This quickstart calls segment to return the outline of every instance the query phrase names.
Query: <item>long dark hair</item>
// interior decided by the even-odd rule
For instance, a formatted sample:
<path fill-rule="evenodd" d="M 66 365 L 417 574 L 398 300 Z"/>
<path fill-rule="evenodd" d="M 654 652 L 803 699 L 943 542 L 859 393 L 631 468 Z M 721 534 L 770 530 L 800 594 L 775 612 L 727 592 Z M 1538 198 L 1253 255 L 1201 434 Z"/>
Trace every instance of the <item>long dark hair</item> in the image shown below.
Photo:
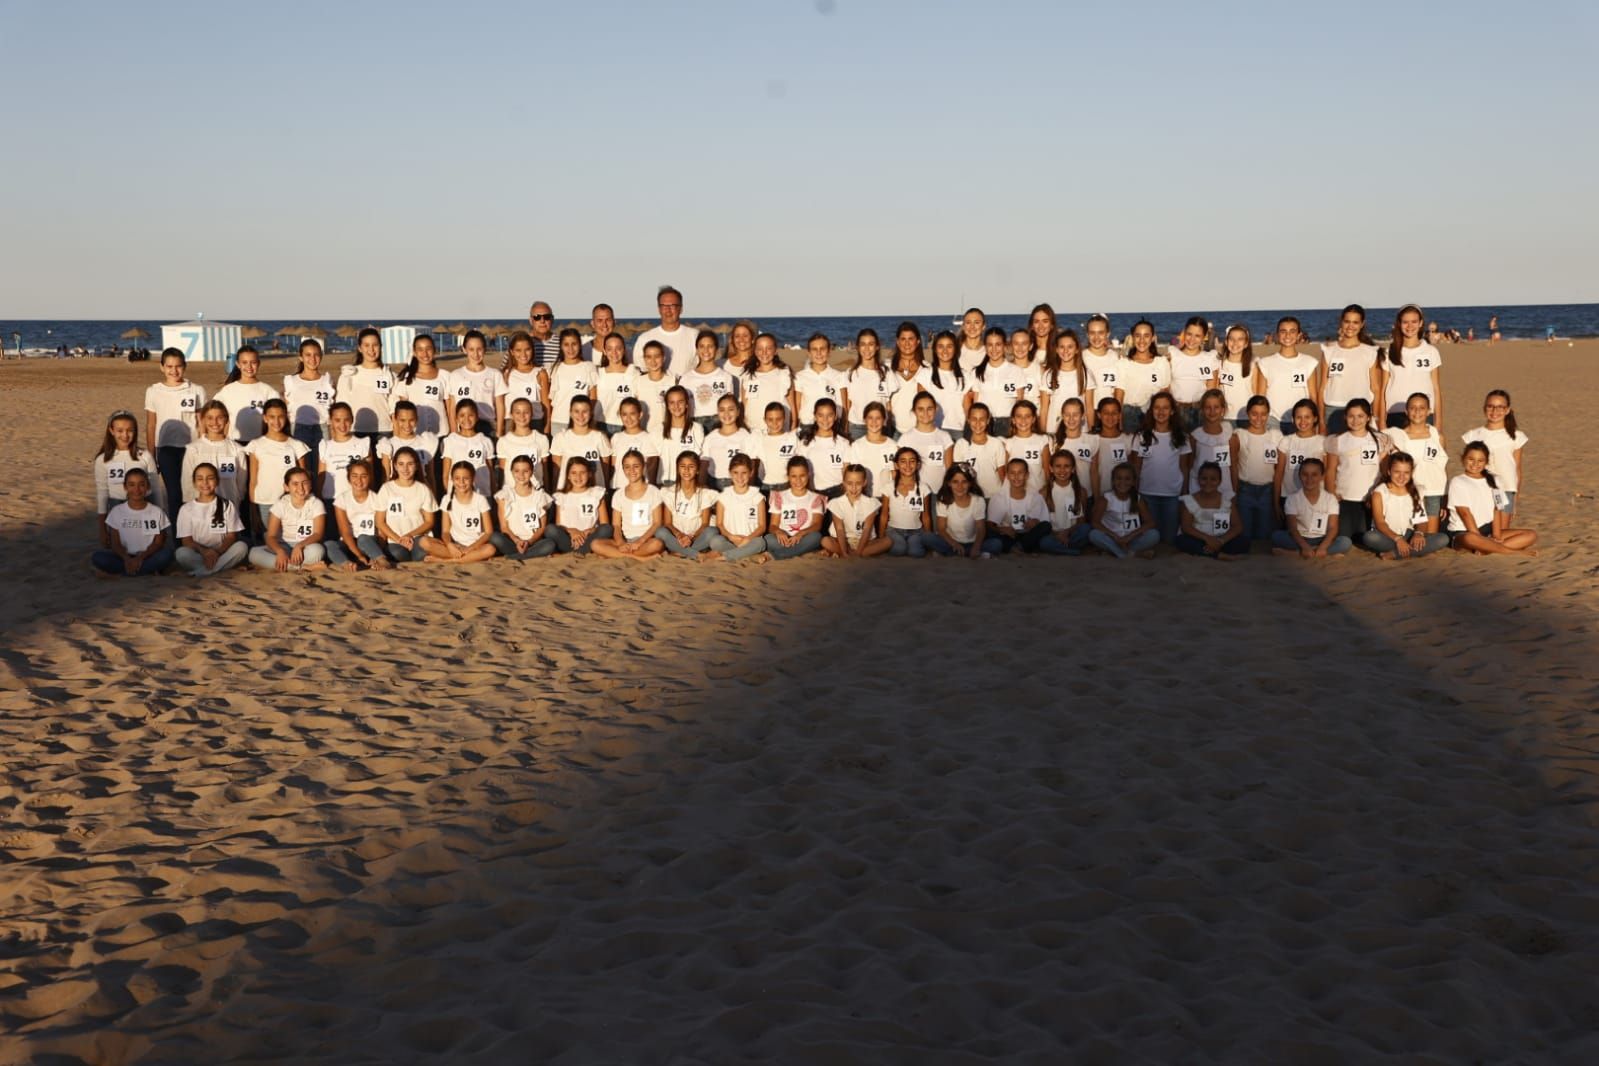
<path fill-rule="evenodd" d="M 963 462 L 951 466 L 947 471 L 937 495 L 938 503 L 948 506 L 954 502 L 954 495 L 950 484 L 952 477 L 958 474 L 966 478 L 969 485 L 969 494 L 978 499 L 983 499 L 983 494 L 975 476 L 967 464 Z"/>
<path fill-rule="evenodd" d="M 437 347 L 433 337 L 429 333 L 418 334 L 413 340 L 411 345 L 412 355 L 406 366 L 400 373 L 400 379 L 404 384 L 409 385 L 413 383 L 419 368 L 419 362 L 415 353 L 418 345 L 425 341 L 429 347 L 433 349 L 437 357 Z"/>
<path fill-rule="evenodd" d="M 240 346 L 236 353 L 233 367 L 225 379 L 224 385 L 237 382 L 241 377 L 241 372 L 237 360 L 247 352 L 255 354 L 259 360 L 259 350 L 252 345 L 246 344 Z"/>
<path fill-rule="evenodd" d="M 1074 494 L 1074 506 L 1078 513 L 1081 513 L 1083 502 L 1087 497 L 1082 486 L 1078 472 L 1075 454 L 1068 450 L 1062 450 L 1051 453 L 1051 465 L 1057 456 L 1066 457 L 1072 464 L 1072 472 L 1070 481 Z M 1053 493 L 1054 479 L 1052 474 L 1046 480 L 1044 491 L 1044 497 L 1053 514 L 1054 508 Z"/>
<path fill-rule="evenodd" d="M 696 424 L 691 413 L 691 400 L 687 389 L 675 384 L 663 394 L 662 405 L 663 409 L 662 428 L 662 438 L 668 440 L 672 438 L 672 416 L 667 402 L 674 393 L 682 394 L 685 404 L 685 424 L 679 439 L 679 443 L 688 443 L 691 438 L 691 429 Z"/>
<path fill-rule="evenodd" d="M 1425 314 L 1419 306 L 1412 304 L 1407 304 L 1399 309 L 1396 315 L 1389 346 L 1386 351 L 1386 358 L 1394 366 L 1403 366 L 1403 357 L 1404 341 L 1401 325 L 1403 317 L 1408 313 L 1415 312 L 1425 323 Z"/>
<path fill-rule="evenodd" d="M 1350 304 L 1340 312 L 1339 321 L 1341 326 L 1342 319 L 1351 313 L 1359 314 L 1362 324 L 1357 337 L 1360 343 L 1374 347 L 1376 343 L 1368 333 L 1365 324 L 1368 316 L 1364 306 L 1357 304 Z"/>
<path fill-rule="evenodd" d="M 356 339 L 357 348 L 350 365 L 357 368 L 363 365 L 363 356 L 359 349 L 360 343 L 369 336 L 376 338 L 380 341 L 380 348 L 378 364 L 381 369 L 382 364 L 381 341 L 381 334 L 379 330 L 369 326 L 360 330 Z"/>
<path fill-rule="evenodd" d="M 124 409 L 115 411 L 108 417 L 104 437 L 99 453 L 100 458 L 109 461 L 118 449 L 111 432 L 111 425 L 119 420 L 126 419 L 133 425 L 133 434 L 129 444 L 129 454 L 133 461 L 139 460 L 141 451 L 138 441 L 139 426 L 137 417 L 130 411 Z"/>
<path fill-rule="evenodd" d="M 950 330 L 942 330 L 937 333 L 933 340 L 934 357 L 932 361 L 931 378 L 933 386 L 943 388 L 940 378 L 937 356 L 937 351 L 939 342 L 946 339 L 950 341 L 954 348 L 954 355 L 951 361 L 951 368 L 957 385 L 964 387 L 965 383 L 964 374 L 959 364 L 960 342 Z"/>
<path fill-rule="evenodd" d="M 990 336 L 997 336 L 1003 341 L 1009 340 L 1005 331 L 1002 327 L 992 326 L 986 329 L 983 334 L 985 345 L 985 356 L 982 362 L 978 364 L 974 370 L 974 374 L 979 382 L 984 381 L 989 361 L 986 351 L 986 342 Z"/>
<path fill-rule="evenodd" d="M 221 493 L 217 493 L 212 518 L 213 525 L 224 525 L 227 501 Z M 214 477 L 220 477 L 219 472 L 213 463 L 201 462 L 196 465 L 191 473 L 191 478 L 202 470 L 210 470 Z"/>
<path fill-rule="evenodd" d="M 1462 453 L 1462 460 L 1467 455 L 1475 451 L 1480 451 L 1486 461 L 1491 459 L 1491 453 L 1486 444 L 1480 441 L 1474 441 L 1467 444 Z M 1497 488 L 1495 477 L 1492 472 L 1485 467 L 1483 473 L 1490 488 Z"/>
<path fill-rule="evenodd" d="M 1502 398 L 1507 408 L 1504 418 L 1505 430 L 1513 441 L 1517 434 L 1517 424 L 1512 405 L 1511 397 L 1507 390 L 1495 389 L 1489 392 L 1485 398 L 1485 403 L 1497 396 Z"/>
<path fill-rule="evenodd" d="M 1412 476 L 1406 486 L 1412 501 L 1413 507 L 1412 514 L 1423 509 L 1423 503 L 1414 480 L 1415 459 L 1408 453 L 1401 450 L 1388 456 L 1383 471 L 1383 485 L 1391 484 L 1391 471 L 1393 463 L 1400 462 L 1408 464 L 1412 471 Z"/>
<path fill-rule="evenodd" d="M 319 356 L 324 354 L 323 347 L 319 341 L 313 338 L 303 338 L 299 346 L 299 359 L 296 371 L 296 375 L 303 373 L 305 367 L 303 359 L 305 351 L 309 348 L 315 350 Z M 163 360 L 166 354 L 163 353 Z"/>
<path fill-rule="evenodd" d="M 854 370 L 861 369 L 862 359 L 860 352 L 860 343 L 863 338 L 869 337 L 879 344 L 879 349 L 875 357 L 876 369 L 880 382 L 886 379 L 887 369 L 882 358 L 880 339 L 874 329 L 869 327 L 861 330 L 857 333 L 856 342 L 857 358 Z"/>
<path fill-rule="evenodd" d="M 1254 359 L 1252 331 L 1243 323 L 1236 323 L 1226 329 L 1223 335 L 1224 339 L 1222 357 L 1222 362 L 1227 361 L 1227 355 L 1225 339 L 1234 331 L 1240 331 L 1244 334 L 1245 342 L 1241 362 L 1241 371 L 1246 378 L 1251 377 Z"/>
<path fill-rule="evenodd" d="M 1059 377 L 1062 367 L 1057 349 L 1061 338 L 1069 336 L 1077 347 L 1076 366 L 1077 390 L 1076 395 L 1081 397 L 1086 391 L 1086 367 L 1082 358 L 1083 347 L 1081 339 L 1074 330 L 1069 328 L 1055 332 L 1049 348 L 1044 357 L 1044 365 L 1048 378 L 1049 391 L 1053 394 L 1059 390 Z"/>
<path fill-rule="evenodd" d="M 815 420 L 808 425 L 802 426 L 797 433 L 797 439 L 802 444 L 809 445 L 815 441 L 818 431 L 818 424 Z M 838 406 L 836 402 L 830 398 L 824 397 L 815 402 L 812 409 L 813 414 L 824 406 L 832 408 L 836 417 Z M 834 431 L 836 437 L 837 433 L 836 427 Z"/>
<path fill-rule="evenodd" d="M 1142 445 L 1147 448 L 1153 444 L 1155 435 L 1153 412 L 1156 402 L 1163 398 L 1167 401 L 1171 408 L 1172 416 L 1169 422 L 1169 432 L 1172 449 L 1179 449 L 1188 441 L 1188 435 L 1181 418 L 1177 414 L 1177 405 L 1172 393 L 1167 390 L 1161 390 L 1152 396 L 1145 411 L 1139 434 Z"/>

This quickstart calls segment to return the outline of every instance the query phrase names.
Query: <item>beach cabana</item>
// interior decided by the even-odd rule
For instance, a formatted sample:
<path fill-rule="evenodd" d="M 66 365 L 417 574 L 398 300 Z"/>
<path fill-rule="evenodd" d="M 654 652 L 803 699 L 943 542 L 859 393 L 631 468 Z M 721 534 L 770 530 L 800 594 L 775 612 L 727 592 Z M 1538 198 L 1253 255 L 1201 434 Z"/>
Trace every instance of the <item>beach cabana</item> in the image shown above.
<path fill-rule="evenodd" d="M 386 364 L 406 364 L 410 361 L 412 344 L 420 329 L 413 325 L 383 326 L 380 331 L 382 347 L 382 361 Z"/>
<path fill-rule="evenodd" d="M 186 360 L 204 362 L 227 362 L 233 357 L 242 342 L 242 329 L 241 325 L 207 321 L 193 321 L 182 323 L 163 325 L 161 331 L 163 348 L 176 348 L 184 353 Z"/>

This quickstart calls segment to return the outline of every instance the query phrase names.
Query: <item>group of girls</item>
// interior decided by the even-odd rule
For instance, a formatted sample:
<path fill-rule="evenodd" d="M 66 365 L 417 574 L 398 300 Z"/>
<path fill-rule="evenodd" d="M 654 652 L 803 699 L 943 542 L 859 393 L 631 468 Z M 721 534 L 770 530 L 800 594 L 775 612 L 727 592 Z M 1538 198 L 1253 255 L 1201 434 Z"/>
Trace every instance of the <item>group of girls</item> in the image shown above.
<path fill-rule="evenodd" d="M 914 322 L 897 329 L 890 366 L 872 329 L 858 334 L 853 367 L 834 367 L 829 339 L 813 335 L 798 372 L 779 361 L 777 339 L 740 322 L 723 352 L 718 334 L 699 334 L 694 367 L 672 375 L 660 343 L 645 344 L 637 367 L 616 333 L 588 345 L 574 329 L 560 334 L 560 361 L 538 368 L 529 335 L 515 334 L 504 371 L 486 366 L 484 337 L 468 333 L 461 368 L 441 369 L 431 337 L 417 336 L 406 367 L 385 367 L 377 330 L 362 331 L 355 358 L 335 379 L 322 369 L 322 346 L 308 339 L 281 392 L 260 380 L 260 354 L 247 345 L 214 399 L 188 379 L 180 351 L 162 353 L 162 381 L 147 389 L 145 427 L 154 453 L 139 448 L 139 419 L 126 410 L 112 414 L 95 464 L 101 546 L 92 563 L 106 574 L 157 573 L 173 563 L 199 577 L 242 563 L 277 571 L 321 566 L 384 569 L 406 561 L 470 562 L 571 552 L 609 557 L 782 558 L 814 551 L 845 557 L 1022 553 L 1148 555 L 1163 541 L 1191 554 L 1236 560 L 1256 541 L 1301 557 L 1338 556 L 1357 543 L 1386 559 L 1416 557 L 1448 544 L 1480 552 L 1531 552 L 1537 535 L 1515 524 L 1524 443 L 1506 392 L 1491 392 L 1453 481 L 1437 426 L 1441 398 L 1438 351 L 1421 338 L 1421 310 L 1402 308 L 1388 349 L 1378 353 L 1356 305 L 1342 312 L 1338 340 L 1307 354 L 1295 319 L 1279 322 L 1277 352 L 1256 358 L 1248 329 L 1234 325 L 1213 352 L 1206 323 L 1194 318 L 1164 354 L 1148 321 L 1136 322 L 1122 351 L 1110 346 L 1110 321 L 1095 315 L 1085 323 L 1085 346 L 1041 304 L 1021 331 L 987 328 L 980 310 L 934 338 L 929 360 Z"/>

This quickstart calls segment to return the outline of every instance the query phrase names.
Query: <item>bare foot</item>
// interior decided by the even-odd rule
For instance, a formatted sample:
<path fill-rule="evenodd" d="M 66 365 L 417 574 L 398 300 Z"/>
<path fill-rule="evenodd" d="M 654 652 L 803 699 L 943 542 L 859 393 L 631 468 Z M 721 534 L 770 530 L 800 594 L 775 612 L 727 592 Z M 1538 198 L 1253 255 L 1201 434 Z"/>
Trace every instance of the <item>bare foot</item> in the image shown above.
<path fill-rule="evenodd" d="M 773 560 L 769 553 L 763 552 L 751 558 L 755 565 L 765 565 Z"/>

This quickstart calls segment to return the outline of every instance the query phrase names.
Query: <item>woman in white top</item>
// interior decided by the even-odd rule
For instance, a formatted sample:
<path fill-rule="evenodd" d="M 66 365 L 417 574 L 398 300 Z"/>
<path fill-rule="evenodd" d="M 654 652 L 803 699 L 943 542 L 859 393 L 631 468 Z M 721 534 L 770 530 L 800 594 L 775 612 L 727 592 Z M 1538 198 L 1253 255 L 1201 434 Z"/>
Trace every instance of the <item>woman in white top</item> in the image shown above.
<path fill-rule="evenodd" d="M 213 398 L 225 405 L 229 413 L 234 437 L 242 444 L 247 444 L 262 432 L 260 413 L 268 400 L 279 398 L 277 391 L 259 379 L 260 355 L 252 345 L 245 345 L 238 348 L 233 369 Z"/>
<path fill-rule="evenodd" d="M 702 553 L 711 551 L 714 531 L 711 526 L 711 518 L 719 497 L 717 492 L 703 485 L 701 463 L 693 454 L 683 454 L 677 458 L 677 477 L 671 490 L 664 493 L 661 525 L 655 533 L 668 552 L 676 556 L 696 561 L 703 559 Z M 721 469 L 728 471 L 733 460 L 745 453 L 736 451 L 722 463 Z M 728 395 L 727 401 L 736 402 Z"/>
<path fill-rule="evenodd" d="M 892 365 L 892 374 L 895 379 L 894 392 L 889 401 L 892 431 L 896 436 L 915 424 L 912 406 L 917 395 L 925 390 L 931 375 L 925 361 L 919 330 L 915 323 L 906 321 L 900 324 L 896 331 L 895 348 Z"/>
<path fill-rule="evenodd" d="M 1019 371 L 1007 357 L 1007 339 L 1004 329 L 992 326 L 985 332 L 984 341 L 987 358 L 968 375 L 973 403 L 982 403 L 990 413 L 990 433 L 1001 438 L 1009 435 L 1011 413 L 1020 388 Z"/>
<path fill-rule="evenodd" d="M 808 364 L 794 374 L 795 412 L 796 425 L 802 431 L 815 423 L 815 405 L 823 399 L 832 401 L 838 411 L 847 409 L 847 376 L 844 371 L 830 366 L 831 342 L 824 334 L 814 332 L 807 342 Z"/>
<path fill-rule="evenodd" d="M 250 549 L 242 537 L 243 529 L 236 506 L 218 493 L 219 478 L 217 469 L 209 463 L 201 462 L 192 470 L 193 498 L 180 509 L 176 526 L 177 547 L 174 560 L 193 577 L 210 576 L 231 568 L 244 561 Z"/>
<path fill-rule="evenodd" d="M 498 552 L 492 541 L 491 503 L 476 488 L 476 470 L 470 462 L 460 461 L 451 466 L 448 482 L 452 486 L 450 494 L 440 507 L 442 527 L 440 536 L 424 536 L 421 541 L 428 563 L 475 563 L 493 558 Z"/>
<path fill-rule="evenodd" d="M 1086 368 L 1093 375 L 1094 383 L 1091 396 L 1087 398 L 1087 406 L 1092 410 L 1097 410 L 1100 403 L 1106 399 L 1123 400 L 1121 373 L 1122 358 L 1119 353 L 1110 346 L 1110 323 L 1107 317 L 1095 314 L 1087 320 L 1084 327 L 1087 346 L 1082 356 Z"/>
<path fill-rule="evenodd" d="M 1434 424 L 1442 426 L 1444 416 L 1440 375 L 1442 358 L 1438 349 L 1422 337 L 1424 316 L 1422 310 L 1414 305 L 1407 305 L 1398 311 L 1390 343 L 1383 354 L 1382 398 L 1387 407 L 1387 423 L 1390 427 L 1406 425 L 1405 407 L 1409 396 L 1418 392 L 1427 396 L 1434 415 Z"/>
<path fill-rule="evenodd" d="M 1123 424 L 1135 434 L 1144 428 L 1146 410 L 1152 403 L 1154 395 L 1169 388 L 1171 380 L 1170 360 L 1157 350 L 1157 339 L 1153 324 L 1146 320 L 1139 320 L 1131 331 L 1131 346 L 1120 367 L 1122 396 Z M 1171 515 L 1173 528 L 1176 522 L 1176 514 L 1174 510 Z M 1172 499 L 1175 506 L 1175 494 Z"/>
<path fill-rule="evenodd" d="M 1279 350 L 1255 361 L 1254 392 L 1267 396 L 1273 416 L 1280 420 L 1282 432 L 1287 433 L 1292 427 L 1292 412 L 1299 401 L 1307 399 L 1315 403 L 1318 418 L 1317 433 L 1321 433 L 1320 412 L 1322 375 L 1319 360 L 1298 350 L 1298 345 L 1303 338 L 1300 324 L 1296 318 L 1286 317 L 1279 320 L 1276 332 Z"/>
<path fill-rule="evenodd" d="M 153 455 L 138 444 L 138 421 L 131 411 L 115 411 L 108 420 L 103 441 L 94 461 L 97 512 L 100 516 L 99 540 L 102 547 L 110 547 L 110 532 L 104 520 L 112 506 L 127 499 L 124 484 L 127 472 L 134 469 L 145 470 L 148 485 L 159 487 L 157 482 L 158 468 Z M 154 502 L 161 509 L 161 497 Z"/>
<path fill-rule="evenodd" d="M 987 327 L 986 316 L 982 310 L 974 307 L 967 310 L 962 316 L 960 329 L 961 331 L 958 361 L 964 373 L 969 374 L 986 359 L 987 355 L 983 340 L 984 331 Z"/>
<path fill-rule="evenodd" d="M 1383 459 L 1392 449 L 1392 441 L 1378 430 L 1373 422 L 1370 402 L 1356 397 L 1345 406 L 1346 431 L 1326 438 L 1324 458 L 1328 477 L 1340 502 L 1340 531 L 1352 540 L 1363 538 L 1370 526 L 1365 501 L 1379 481 Z"/>
<path fill-rule="evenodd" d="M 553 500 L 535 481 L 535 461 L 523 453 L 510 460 L 508 483 L 497 495 L 500 530 L 491 535 L 491 541 L 502 556 L 517 560 L 539 558 L 555 553 L 557 545 L 552 535 Z"/>
<path fill-rule="evenodd" d="M 357 354 L 353 363 L 341 367 L 336 389 L 338 397 L 350 406 L 353 416 L 353 432 L 370 442 L 391 431 L 390 411 L 394 400 L 394 375 L 382 363 L 381 335 L 378 330 L 368 327 L 360 331 L 357 341 Z"/>
<path fill-rule="evenodd" d="M 165 512 L 150 502 L 152 479 L 143 468 L 131 468 L 123 477 L 124 501 L 113 506 L 106 517 L 107 545 L 91 553 L 91 565 L 101 574 L 115 576 L 147 576 L 159 573 L 173 562 L 174 553 L 169 532 L 171 523 Z"/>
<path fill-rule="evenodd" d="M 1462 456 L 1463 473 L 1454 477 L 1448 487 L 1449 522 L 1448 528 L 1453 548 L 1480 554 L 1509 554 L 1536 555 L 1537 533 L 1530 529 L 1509 527 L 1508 510 L 1495 483 L 1495 478 L 1487 469 L 1491 457 L 1487 445 L 1481 442 L 1467 444 Z"/>
<path fill-rule="evenodd" d="M 781 403 L 791 412 L 795 404 L 792 371 L 777 359 L 777 340 L 772 334 L 762 333 L 756 337 L 753 361 L 745 367 L 739 377 L 739 387 L 747 411 L 768 411 L 772 403 Z M 868 330 L 861 335 L 871 333 L 871 339 L 875 352 L 876 334 Z M 779 483 L 785 480 L 780 470 L 776 476 Z M 857 341 L 861 346 L 867 342 L 863 339 Z"/>
<path fill-rule="evenodd" d="M 271 507 L 264 543 L 252 549 L 248 557 L 250 564 L 258 569 L 279 571 L 322 569 L 325 555 L 322 542 L 326 525 L 326 510 L 323 502 L 314 495 L 310 473 L 294 466 L 282 477 L 284 492 Z"/>
<path fill-rule="evenodd" d="M 1324 418 L 1328 433 L 1342 433 L 1345 427 L 1344 409 L 1352 399 L 1365 399 L 1377 410 L 1381 410 L 1382 377 L 1378 349 L 1366 332 L 1366 311 L 1359 305 L 1352 303 L 1341 312 L 1336 342 L 1322 345 L 1321 380 Z"/>
<path fill-rule="evenodd" d="M 859 440 L 865 432 L 865 413 L 868 406 L 875 403 L 886 413 L 892 397 L 900 382 L 898 376 L 890 374 L 879 358 L 880 346 L 878 336 L 874 330 L 864 328 L 856 337 L 857 361 L 849 372 L 845 384 L 848 407 L 845 415 L 851 441 Z"/>
<path fill-rule="evenodd" d="M 1384 479 L 1371 493 L 1369 499 L 1373 527 L 1363 535 L 1362 545 L 1383 559 L 1394 560 L 1416 557 L 1448 547 L 1449 537 L 1438 530 L 1439 517 L 1428 512 L 1413 479 L 1414 459 L 1402 450 L 1389 456 Z"/>
<path fill-rule="evenodd" d="M 1490 453 L 1489 470 L 1508 502 L 1509 523 L 1515 523 L 1518 494 L 1523 483 L 1523 450 L 1529 439 L 1518 427 L 1508 391 L 1496 389 L 1487 394 L 1484 403 L 1485 425 L 1468 431 L 1461 437 L 1465 443 L 1482 442 L 1488 447 Z"/>
<path fill-rule="evenodd" d="M 735 561 L 760 555 L 765 551 L 765 535 L 767 524 L 767 502 L 764 494 L 753 485 L 754 462 L 748 455 L 733 456 L 729 466 L 732 483 L 718 495 L 715 512 L 716 522 L 710 540 L 712 551 L 703 557 L 705 561 Z"/>
<path fill-rule="evenodd" d="M 1049 395 L 1049 408 L 1042 412 L 1044 419 L 1043 432 L 1052 436 L 1056 435 L 1061 421 L 1062 408 L 1074 399 L 1085 414 L 1091 407 L 1097 379 L 1084 362 L 1077 333 L 1067 328 L 1057 334 L 1053 351 L 1046 360 L 1041 389 Z"/>
<path fill-rule="evenodd" d="M 952 440 L 959 440 L 963 435 L 968 411 L 971 403 L 970 380 L 958 364 L 957 345 L 954 335 L 945 330 L 936 335 L 933 342 L 933 364 L 929 369 L 923 388 L 935 400 L 936 408 L 933 426 L 947 433 Z M 936 484 L 931 491 L 938 490 Z"/>
<path fill-rule="evenodd" d="M 180 349 L 168 348 L 163 351 L 160 364 L 164 380 L 148 387 L 145 394 L 145 407 L 147 419 L 147 438 L 154 452 L 163 485 L 163 494 L 169 519 L 175 515 L 183 494 L 182 465 L 185 449 L 198 435 L 197 413 L 206 402 L 206 391 L 196 384 L 185 380 L 186 360 Z"/>
<path fill-rule="evenodd" d="M 315 450 L 323 435 L 330 407 L 336 398 L 335 387 L 329 376 L 321 370 L 323 355 L 322 345 L 316 339 L 306 338 L 300 343 L 299 362 L 295 373 L 284 378 L 283 393 L 290 415 L 291 434 L 311 451 Z"/>
<path fill-rule="evenodd" d="M 662 527 L 664 498 L 662 491 L 644 480 L 645 465 L 642 455 L 635 451 L 629 451 L 621 457 L 620 465 L 627 480 L 627 486 L 612 493 L 613 532 L 611 538 L 596 540 L 593 544 L 593 554 L 606 558 L 622 558 L 642 561 L 661 554 L 666 547 L 655 534 Z"/>
<path fill-rule="evenodd" d="M 479 432 L 489 436 L 505 422 L 505 379 L 500 368 L 488 366 L 485 360 L 486 339 L 480 331 L 470 329 L 462 338 L 462 349 L 466 359 L 465 363 L 450 374 L 447 398 L 458 412 L 461 400 L 472 399 L 478 412 Z"/>

